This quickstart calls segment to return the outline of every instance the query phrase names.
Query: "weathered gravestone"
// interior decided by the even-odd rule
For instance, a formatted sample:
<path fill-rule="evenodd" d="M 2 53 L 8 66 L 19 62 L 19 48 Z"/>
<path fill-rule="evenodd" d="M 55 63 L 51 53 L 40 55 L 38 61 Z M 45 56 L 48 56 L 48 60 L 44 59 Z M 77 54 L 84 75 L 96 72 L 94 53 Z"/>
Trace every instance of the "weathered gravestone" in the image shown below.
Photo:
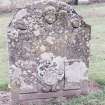
<path fill-rule="evenodd" d="M 12 21 L 9 25 L 8 36 L 9 57 L 10 65 L 10 76 L 11 80 L 10 80 L 12 95 L 12 105 L 29 105 L 33 103 L 33 105 L 45 105 L 50 104 L 48 105 L 62 104 L 62 102 L 67 100 L 71 96 L 79 95 L 87 92 L 87 85 L 88 75 L 87 75 L 89 64 L 89 49 L 90 31 L 90 26 L 86 24 L 83 20 L 81 16 L 79 16 L 71 6 L 65 3 L 58 1 L 47 1 L 43 2 L 37 2 L 37 3 L 20 10 L 17 13 L 14 17 Z"/>

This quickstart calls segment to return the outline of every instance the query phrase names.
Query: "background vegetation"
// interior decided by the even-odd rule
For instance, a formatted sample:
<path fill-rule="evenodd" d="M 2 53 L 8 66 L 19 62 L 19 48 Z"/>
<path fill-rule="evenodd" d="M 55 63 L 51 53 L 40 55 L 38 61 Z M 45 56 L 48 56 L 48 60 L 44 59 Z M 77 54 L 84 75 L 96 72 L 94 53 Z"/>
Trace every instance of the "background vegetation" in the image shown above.
<path fill-rule="evenodd" d="M 80 98 L 75 98 L 73 99 L 68 103 L 65 105 L 105 105 L 105 90 L 103 91 L 98 93 L 94 93 L 84 97 L 85 96 L 78 97 Z"/>
<path fill-rule="evenodd" d="M 76 7 L 76 9 L 78 12 L 78 13 L 82 15 L 87 23 L 91 25 L 92 31 L 91 46 L 91 57 L 90 62 L 89 77 L 92 79 L 97 81 L 98 83 L 103 84 L 105 85 L 105 27 L 104 29 L 105 25 L 105 11 L 104 13 L 105 7 L 105 3 L 101 4 L 90 5 L 86 6 L 88 5 L 83 5 Z"/>

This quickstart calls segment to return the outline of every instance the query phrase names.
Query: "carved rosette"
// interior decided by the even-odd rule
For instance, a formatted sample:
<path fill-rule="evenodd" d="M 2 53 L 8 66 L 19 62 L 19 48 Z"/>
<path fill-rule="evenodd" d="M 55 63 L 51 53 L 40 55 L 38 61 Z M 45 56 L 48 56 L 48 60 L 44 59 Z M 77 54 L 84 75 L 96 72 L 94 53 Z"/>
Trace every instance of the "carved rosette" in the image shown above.
<path fill-rule="evenodd" d="M 64 58 L 60 57 L 61 56 L 55 57 L 54 56 L 52 53 L 43 53 L 39 59 L 37 69 L 38 76 L 37 74 L 39 80 L 46 84 L 47 85 L 52 86 L 58 83 L 58 81 L 59 81 L 63 80 L 64 76 Z"/>

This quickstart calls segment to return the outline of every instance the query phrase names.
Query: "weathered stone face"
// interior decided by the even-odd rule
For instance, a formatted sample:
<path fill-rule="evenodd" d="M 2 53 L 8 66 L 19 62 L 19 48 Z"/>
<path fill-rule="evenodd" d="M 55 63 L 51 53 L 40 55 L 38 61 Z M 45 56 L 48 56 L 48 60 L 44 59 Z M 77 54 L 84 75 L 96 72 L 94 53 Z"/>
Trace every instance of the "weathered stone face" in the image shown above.
<path fill-rule="evenodd" d="M 47 1 L 43 2 L 37 2 L 37 4 L 34 4 L 18 11 L 16 15 L 14 17 L 9 26 L 8 37 L 9 56 L 10 60 L 11 87 L 13 88 L 26 90 L 30 90 L 31 89 L 36 92 L 48 92 L 61 90 L 66 89 L 68 89 L 80 87 L 79 83 L 82 81 L 87 80 L 88 78 L 87 74 L 87 70 L 89 66 L 89 50 L 90 30 L 90 26 L 85 23 L 82 19 L 75 11 L 71 6 L 65 3 L 57 1 Z"/>

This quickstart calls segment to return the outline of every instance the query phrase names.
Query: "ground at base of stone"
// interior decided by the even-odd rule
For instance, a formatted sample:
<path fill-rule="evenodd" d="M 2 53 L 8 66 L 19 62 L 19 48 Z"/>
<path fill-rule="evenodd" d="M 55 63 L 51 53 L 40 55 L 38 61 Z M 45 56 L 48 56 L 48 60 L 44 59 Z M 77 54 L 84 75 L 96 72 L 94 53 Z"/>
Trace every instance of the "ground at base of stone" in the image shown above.
<path fill-rule="evenodd" d="M 11 105 L 11 93 L 6 91 L 0 91 L 0 105 Z M 89 93 L 98 92 L 102 90 L 102 89 L 100 85 L 93 81 L 89 81 L 88 83 L 89 89 Z"/>
<path fill-rule="evenodd" d="M 11 102 L 11 96 L 10 92 L 4 91 L 0 91 L 0 105 L 12 105 L 10 104 Z"/>

